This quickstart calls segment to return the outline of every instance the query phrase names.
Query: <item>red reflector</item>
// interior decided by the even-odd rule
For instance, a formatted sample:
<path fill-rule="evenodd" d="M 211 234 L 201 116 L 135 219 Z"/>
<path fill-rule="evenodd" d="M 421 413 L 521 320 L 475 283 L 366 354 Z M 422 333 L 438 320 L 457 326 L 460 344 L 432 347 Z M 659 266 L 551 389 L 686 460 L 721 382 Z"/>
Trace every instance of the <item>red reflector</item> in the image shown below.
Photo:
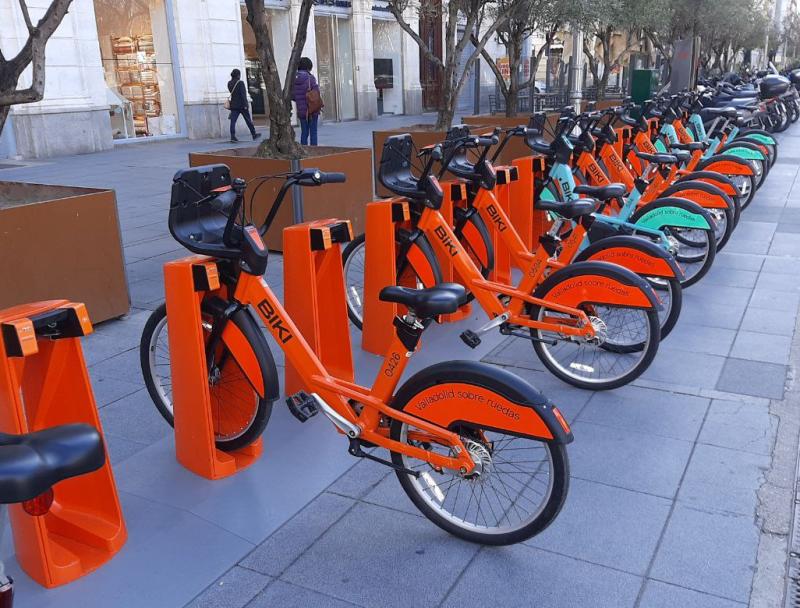
<path fill-rule="evenodd" d="M 567 433 L 571 432 L 569 425 L 557 407 L 553 406 L 553 412 L 556 418 L 563 429 Z"/>
<path fill-rule="evenodd" d="M 41 516 L 47 514 L 49 511 L 54 499 L 54 493 L 52 487 L 46 491 L 33 499 L 23 502 L 22 505 L 23 510 L 29 515 L 34 516 Z"/>

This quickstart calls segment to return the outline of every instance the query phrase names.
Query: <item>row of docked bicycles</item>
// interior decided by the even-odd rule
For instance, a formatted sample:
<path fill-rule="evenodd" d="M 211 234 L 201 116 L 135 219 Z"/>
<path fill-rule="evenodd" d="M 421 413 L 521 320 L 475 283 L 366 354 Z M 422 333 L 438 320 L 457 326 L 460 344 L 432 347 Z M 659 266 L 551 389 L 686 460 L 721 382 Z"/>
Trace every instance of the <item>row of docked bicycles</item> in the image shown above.
<path fill-rule="evenodd" d="M 244 200 L 248 184 L 220 165 L 187 169 L 175 175 L 169 218 L 170 232 L 190 252 L 214 257 L 221 287 L 202 294 L 203 332 L 217 448 L 233 452 L 261 436 L 278 395 L 275 366 L 263 329 L 272 335 L 307 389 L 285 398 L 290 412 L 303 423 L 321 411 L 346 439 L 348 453 L 389 466 L 416 507 L 436 525 L 469 541 L 498 545 L 520 542 L 542 531 L 557 517 L 568 492 L 569 470 L 566 446 L 572 439 L 570 427 L 555 405 L 528 383 L 507 370 L 474 361 L 448 360 L 424 369 L 399 384 L 406 365 L 429 324 L 473 301 L 485 311 L 488 321 L 460 334 L 466 348 L 477 346 L 486 332 L 494 331 L 528 341 L 544 365 L 559 378 L 583 389 L 613 389 L 642 375 L 680 316 L 683 290 L 703 279 L 777 159 L 778 143 L 771 134 L 752 125 L 760 109 L 716 107 L 716 90 L 707 89 L 599 111 L 577 113 L 568 107 L 555 116 L 533 115 L 528 125 L 473 135 L 466 126 L 453 127 L 442 143 L 415 151 L 410 134 L 389 137 L 383 147 L 378 173 L 381 183 L 408 205 L 393 230 L 396 284 L 385 286 L 375 298 L 397 306 L 393 338 L 372 387 L 361 386 L 327 368 L 264 279 L 269 256 L 262 240 L 289 189 L 344 181 L 346 176 L 309 169 L 251 180 L 284 180 L 265 222 L 256 222 Z M 514 138 L 522 139 L 538 162 L 534 192 L 521 204 L 547 215 L 546 227 L 532 246 L 495 194 L 520 176 L 496 161 Z M 142 334 L 141 361 L 146 385 L 161 414 L 173 424 L 167 308 L 155 310 Z M 320 241 L 320 248 L 343 245 L 341 270 L 348 315 L 354 325 L 363 326 L 369 233 L 353 238 L 351 231 L 338 229 Z M 444 179 L 457 182 L 464 196 L 453 202 L 452 217 L 443 215 Z M 492 271 L 501 247 L 515 267 L 514 279 L 500 281 Z M 448 260 L 458 282 L 444 282 L 441 260 Z"/>

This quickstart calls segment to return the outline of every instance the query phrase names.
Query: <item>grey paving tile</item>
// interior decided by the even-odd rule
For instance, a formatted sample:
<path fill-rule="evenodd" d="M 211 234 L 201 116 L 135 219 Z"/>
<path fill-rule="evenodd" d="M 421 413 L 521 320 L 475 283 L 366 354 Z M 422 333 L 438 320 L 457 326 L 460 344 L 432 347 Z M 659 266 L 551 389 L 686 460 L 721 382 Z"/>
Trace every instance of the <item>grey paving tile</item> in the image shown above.
<path fill-rule="evenodd" d="M 662 581 L 742 602 L 748 602 L 758 542 L 758 531 L 751 516 L 705 512 L 678 504 L 672 514 L 649 576 Z"/>
<path fill-rule="evenodd" d="M 247 608 L 349 608 L 357 605 L 311 590 L 279 580 L 271 584 L 252 601 Z M 391 592 L 386 590 L 387 594 Z"/>
<path fill-rule="evenodd" d="M 722 391 L 775 399 L 783 399 L 787 370 L 786 366 L 756 361 L 751 361 L 733 358 L 728 358 L 717 383 L 716 388 Z"/>
<path fill-rule="evenodd" d="M 730 253 L 765 254 L 769 251 L 770 242 L 763 240 L 754 240 L 738 239 L 733 236 L 725 247 L 725 251 Z M 772 214 L 766 213 L 767 210 L 763 209 L 757 214 L 752 215 L 753 219 L 769 222 L 774 222 L 777 218 L 777 213 Z M 773 211 L 780 211 L 776 209 Z"/>
<path fill-rule="evenodd" d="M 685 323 L 680 318 L 677 324 L 667 337 L 663 338 L 658 350 L 664 349 L 677 350 L 723 356 L 727 356 L 736 335 L 734 329 L 729 329 L 691 323 Z"/>
<path fill-rule="evenodd" d="M 243 608 L 254 598 L 271 582 L 271 578 L 254 571 L 238 567 L 234 567 L 213 583 L 189 604 L 184 608 Z"/>
<path fill-rule="evenodd" d="M 769 308 L 796 313 L 800 299 L 800 295 L 771 289 L 760 288 L 756 288 L 753 293 L 749 306 L 764 308 Z"/>
<path fill-rule="evenodd" d="M 761 268 L 764 260 L 763 256 L 759 255 L 730 252 L 726 247 L 723 251 L 717 252 L 712 268 L 709 273 L 713 272 L 718 269 L 726 268 L 733 269 L 758 272 Z"/>
<path fill-rule="evenodd" d="M 456 539 L 426 520 L 376 506 L 359 504 L 335 525 L 316 543 L 309 548 L 282 576 L 283 580 L 365 606 L 415 606 L 426 607 L 438 604 L 460 573 L 478 550 L 477 546 Z M 343 551 L 342 547 L 358 547 L 357 551 Z"/>
<path fill-rule="evenodd" d="M 538 371 L 521 368 L 512 368 L 513 373 L 526 380 L 547 397 L 550 401 L 556 405 L 568 421 L 573 421 L 589 400 L 596 392 L 576 388 L 566 384 L 547 371 Z"/>
<path fill-rule="evenodd" d="M 143 387 L 144 385 L 140 361 L 140 354 L 138 344 L 128 350 L 103 360 L 89 367 L 89 373 L 93 375 L 97 374 L 100 377 L 107 377 L 125 381 Z"/>
<path fill-rule="evenodd" d="M 713 266 L 707 274 L 702 280 L 702 285 L 713 285 L 751 288 L 755 286 L 758 276 L 758 272 L 738 269 L 718 265 L 715 257 Z"/>
<path fill-rule="evenodd" d="M 748 307 L 741 325 L 741 329 L 751 332 L 757 332 L 771 334 L 781 336 L 792 336 L 795 328 L 795 316 L 793 312 L 762 308 Z"/>
<path fill-rule="evenodd" d="M 688 289 L 683 293 L 684 305 L 695 303 L 704 306 L 710 304 L 722 304 L 728 306 L 747 304 L 750 299 L 752 291 L 750 287 L 735 287 L 718 285 L 713 288 L 703 288 L 701 283 L 692 289 Z"/>
<path fill-rule="evenodd" d="M 106 434 L 105 437 L 105 442 L 111 463 L 116 466 L 148 446 L 147 444 L 136 442 L 119 436 Z"/>
<path fill-rule="evenodd" d="M 109 377 L 99 373 L 89 372 L 96 404 L 100 408 L 121 398 L 132 394 L 140 390 L 143 386 L 141 382 L 137 384 L 130 382 Z"/>
<path fill-rule="evenodd" d="M 384 507 L 401 511 L 413 516 L 422 517 L 421 513 L 414 505 L 402 489 L 395 474 L 387 476 L 361 499 L 366 502 L 376 504 Z"/>
<path fill-rule="evenodd" d="M 800 264 L 795 260 L 785 258 L 773 257 L 768 257 L 764 259 L 763 270 L 765 272 L 791 275 L 800 277 Z"/>
<path fill-rule="evenodd" d="M 375 487 L 383 479 L 392 474 L 391 470 L 387 467 L 383 465 L 367 459 L 364 459 L 359 461 L 327 488 L 327 491 L 338 494 L 354 498 L 361 498 Z"/>
<path fill-rule="evenodd" d="M 779 292 L 800 293 L 800 282 L 792 279 L 781 273 L 773 273 L 762 271 L 759 275 L 756 285 L 758 289 L 774 290 Z"/>
<path fill-rule="evenodd" d="M 348 510 L 355 504 L 355 500 L 328 493 L 322 493 L 256 548 L 253 552 L 240 562 L 242 566 L 269 575 L 278 576 Z"/>
<path fill-rule="evenodd" d="M 550 527 L 526 543 L 533 546 L 639 575 L 645 574 L 659 539 L 673 501 L 578 479 L 573 479 L 570 484 L 569 495 L 562 511 Z"/>
<path fill-rule="evenodd" d="M 685 323 L 689 324 L 732 329 L 738 329 L 747 306 L 746 302 L 733 305 L 686 301 L 685 296 L 691 293 L 687 289 L 684 293 L 684 301 L 679 320 L 679 325 Z M 699 284 L 696 288 L 702 288 Z"/>
<path fill-rule="evenodd" d="M 690 386 L 704 388 L 714 388 L 726 361 L 724 357 L 707 354 L 689 352 L 664 348 L 660 349 L 654 361 L 642 375 L 641 378 L 685 386 Z"/>
<path fill-rule="evenodd" d="M 648 579 L 639 607 L 644 608 L 698 608 L 742 608 L 745 604 L 686 589 L 682 587 Z"/>
<path fill-rule="evenodd" d="M 762 482 L 770 461 L 770 456 L 708 445 L 700 444 L 695 448 L 678 494 L 678 500 L 699 509 L 731 512 L 743 515 L 753 515 L 757 504 L 756 493 Z"/>
<path fill-rule="evenodd" d="M 573 476 L 628 489 L 668 497 L 673 497 L 688 460 L 692 443 L 584 422 L 578 422 L 572 426 L 576 440 L 569 448 L 571 472 Z"/>
<path fill-rule="evenodd" d="M 157 410 L 147 390 L 143 388 L 137 392 L 122 398 L 100 409 L 100 419 L 106 434 L 113 435 L 139 443 L 148 445 L 165 437 L 172 434 L 172 429 Z"/>
<path fill-rule="evenodd" d="M 699 437 L 701 443 L 766 455 L 770 454 L 773 447 L 777 422 L 769 413 L 765 407 L 737 401 L 713 400 L 710 406 Z"/>
<path fill-rule="evenodd" d="M 708 399 L 681 394 L 630 386 L 610 391 L 599 392 L 594 395 L 579 416 L 579 420 L 646 433 L 690 441 L 696 438 L 709 404 Z"/>
<path fill-rule="evenodd" d="M 741 330 L 738 334 L 731 350 L 731 356 L 740 359 L 759 361 L 784 365 L 788 364 L 791 341 L 791 336 L 758 333 Z"/>
<path fill-rule="evenodd" d="M 503 548 L 482 550 L 461 578 L 442 606 L 449 608 L 461 608 L 468 605 L 483 606 L 501 606 L 511 608 L 528 608 L 535 606 L 554 608 L 572 608 L 580 606 L 591 606 L 595 608 L 624 608 L 634 606 L 641 582 L 639 577 L 600 566 L 521 545 L 515 545 Z M 487 584 L 487 581 L 503 581 L 500 585 Z"/>
<path fill-rule="evenodd" d="M 800 257 L 800 243 L 797 238 L 797 237 L 792 234 L 779 233 L 774 235 L 772 242 L 769 248 L 769 255 L 782 256 Z"/>
<path fill-rule="evenodd" d="M 781 222 L 777 224 L 776 233 L 800 234 L 800 223 Z"/>

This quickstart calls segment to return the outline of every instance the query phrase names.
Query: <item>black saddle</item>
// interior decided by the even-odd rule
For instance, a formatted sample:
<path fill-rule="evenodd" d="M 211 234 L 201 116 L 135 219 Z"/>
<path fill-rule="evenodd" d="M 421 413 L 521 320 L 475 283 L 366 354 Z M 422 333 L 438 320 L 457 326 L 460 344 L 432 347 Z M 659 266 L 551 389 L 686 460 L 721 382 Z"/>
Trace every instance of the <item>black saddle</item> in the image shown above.
<path fill-rule="evenodd" d="M 60 481 L 97 470 L 105 464 L 105 449 L 100 435 L 94 427 L 84 424 L 74 424 L 54 427 L 23 435 L 0 434 L 0 505 L 23 502 L 39 496 Z"/>
<path fill-rule="evenodd" d="M 599 186 L 582 185 L 576 186 L 573 190 L 574 194 L 583 195 L 603 201 L 624 197 L 627 192 L 625 185 L 621 183 L 612 183 L 607 185 Z"/>
<path fill-rule="evenodd" d="M 670 147 L 675 150 L 687 151 L 692 152 L 698 150 L 705 150 L 709 145 L 705 142 L 690 142 L 688 143 L 674 143 L 670 144 Z"/>
<path fill-rule="evenodd" d="M 454 283 L 442 283 L 431 288 L 417 289 L 399 286 L 388 286 L 382 289 L 379 295 L 380 301 L 402 304 L 411 310 L 418 318 L 429 319 L 444 314 L 450 314 L 456 312 L 460 306 L 464 305 L 467 301 L 466 289 L 461 285 Z"/>
<path fill-rule="evenodd" d="M 600 205 L 600 201 L 592 199 L 580 199 L 573 201 L 551 201 L 539 199 L 535 202 L 534 207 L 539 210 L 553 212 L 566 219 L 572 219 L 591 214 L 597 211 Z"/>
<path fill-rule="evenodd" d="M 678 162 L 677 154 L 670 154 L 660 153 L 652 154 L 636 151 L 635 153 L 637 157 L 648 162 L 665 165 L 668 164 L 674 164 Z"/>
<path fill-rule="evenodd" d="M 726 106 L 721 107 L 706 107 L 701 110 L 701 117 L 705 120 L 712 117 L 719 116 L 724 116 L 730 118 L 736 118 L 738 114 L 737 108 Z"/>

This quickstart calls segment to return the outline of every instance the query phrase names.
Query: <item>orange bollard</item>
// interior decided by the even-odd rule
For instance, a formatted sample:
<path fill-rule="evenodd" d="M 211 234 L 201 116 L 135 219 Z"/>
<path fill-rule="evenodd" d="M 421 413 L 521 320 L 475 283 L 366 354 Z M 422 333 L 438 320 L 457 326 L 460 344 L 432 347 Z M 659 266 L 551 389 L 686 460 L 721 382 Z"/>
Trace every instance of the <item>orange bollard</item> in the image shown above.
<path fill-rule="evenodd" d="M 13 307 L 0 313 L 0 431 L 12 434 L 28 433 L 63 424 L 84 423 L 93 426 L 102 434 L 96 406 L 79 339 L 93 330 L 84 304 L 55 300 Z M 18 563 L 29 576 L 43 586 L 50 588 L 71 582 L 97 569 L 113 557 L 126 542 L 127 533 L 109 460 L 102 467 L 91 473 L 60 482 L 54 488 L 54 501 L 49 512 L 42 516 L 29 516 L 20 505 L 9 505 L 9 512 Z"/>
<path fill-rule="evenodd" d="M 202 327 L 201 303 L 206 294 L 218 290 L 220 286 L 216 263 L 212 258 L 197 255 L 166 263 L 164 269 L 172 383 L 176 457 L 180 464 L 197 475 L 213 480 L 233 475 L 254 462 L 264 450 L 261 439 L 238 451 L 224 452 L 216 448 L 205 348 L 205 339 Z M 236 331 L 235 326 L 229 324 L 227 331 Z"/>
<path fill-rule="evenodd" d="M 284 257 L 284 305 L 287 312 L 303 336 L 329 373 L 338 378 L 353 382 L 354 372 L 347 311 L 340 244 L 349 242 L 353 237 L 350 221 L 327 219 L 298 224 L 285 228 L 283 233 Z M 285 395 L 291 395 L 301 390 L 312 391 L 303 383 L 294 367 L 287 361 L 285 369 Z"/>

